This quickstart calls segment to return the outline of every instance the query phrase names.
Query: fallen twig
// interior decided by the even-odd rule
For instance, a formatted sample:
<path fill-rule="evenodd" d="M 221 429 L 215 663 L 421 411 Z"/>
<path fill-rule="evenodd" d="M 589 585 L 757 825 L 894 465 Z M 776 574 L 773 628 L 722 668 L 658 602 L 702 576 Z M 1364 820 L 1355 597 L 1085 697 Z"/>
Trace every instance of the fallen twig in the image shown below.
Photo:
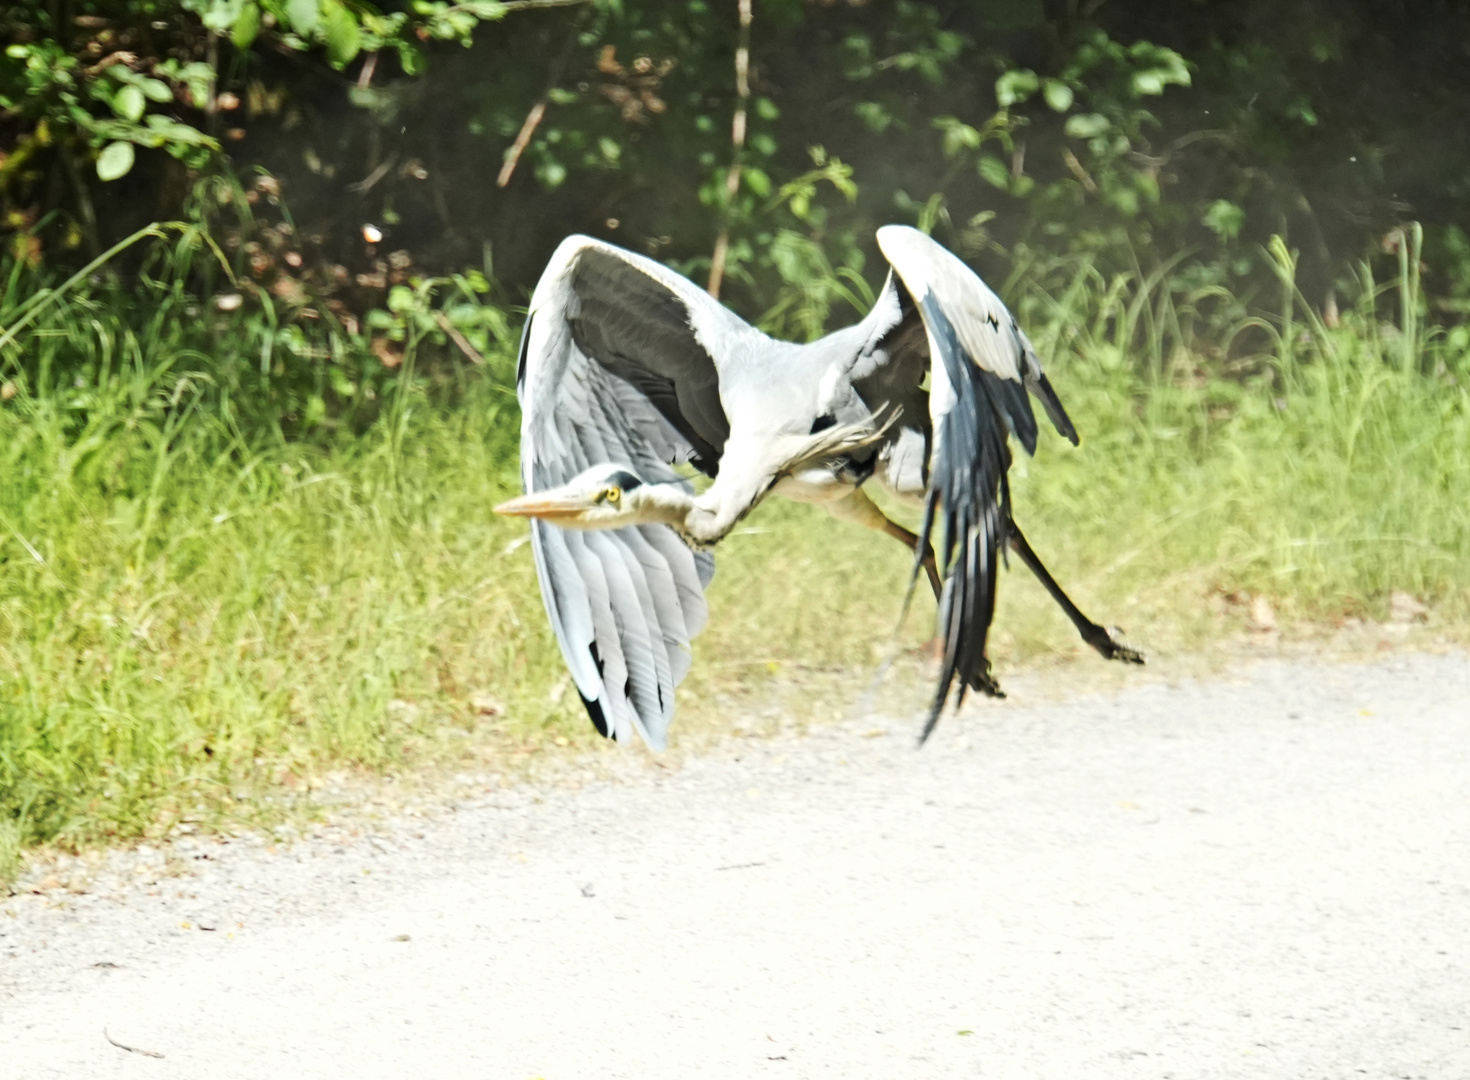
<path fill-rule="evenodd" d="M 365 193 L 380 181 L 396 163 L 396 154 L 390 156 L 362 180 L 348 185 L 348 189 L 359 194 Z"/>
<path fill-rule="evenodd" d="M 496 182 L 498 187 L 504 188 L 509 182 L 520 158 L 546 111 L 547 101 L 544 97 L 532 107 L 507 155 Z"/>
<path fill-rule="evenodd" d="M 1062 155 L 1064 163 L 1068 169 L 1078 180 L 1089 194 L 1094 194 L 1099 190 L 1096 183 L 1070 149 L 1063 148 Z"/>
<path fill-rule="evenodd" d="M 474 363 L 478 365 L 484 365 L 484 358 L 449 320 L 443 312 L 434 312 L 435 320 L 461 351 Z"/>
<path fill-rule="evenodd" d="M 369 89 L 377 64 L 379 54 L 375 51 L 367 54 L 357 80 L 356 86 L 359 91 Z"/>
<path fill-rule="evenodd" d="M 154 1051 L 130 1046 L 119 1042 L 111 1037 L 107 1029 L 104 1026 L 104 1036 L 110 1044 L 120 1049 L 133 1053 L 158 1059 L 164 1059 L 164 1054 Z"/>
<path fill-rule="evenodd" d="M 566 46 L 550 68 L 546 88 L 541 97 L 530 109 L 514 142 L 507 152 L 505 160 L 496 181 L 497 187 L 504 188 L 510 181 L 521 157 L 545 114 L 552 90 L 558 85 L 563 71 L 577 37 L 574 32 L 567 40 Z M 525 0 L 525 6 L 565 6 L 587 2 L 587 0 Z M 518 6 L 511 2 L 506 8 Z"/>

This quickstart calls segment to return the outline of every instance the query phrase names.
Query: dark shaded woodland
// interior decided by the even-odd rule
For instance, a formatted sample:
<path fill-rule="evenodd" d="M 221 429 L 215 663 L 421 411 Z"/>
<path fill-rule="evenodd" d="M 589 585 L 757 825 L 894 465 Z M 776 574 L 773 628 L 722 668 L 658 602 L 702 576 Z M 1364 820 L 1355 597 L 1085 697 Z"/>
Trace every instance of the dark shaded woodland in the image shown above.
<path fill-rule="evenodd" d="M 1066 0 L 754 1 L 743 28 L 741 0 L 360 4 L 323 0 L 27 0 L 0 14 L 0 201 L 9 253 L 33 265 L 75 266 L 150 220 L 208 221 L 246 279 L 291 307 L 329 301 L 349 326 L 383 304 L 393 282 L 475 268 L 508 305 L 524 297 L 551 247 L 568 232 L 585 231 L 664 258 L 702 280 L 715 268 L 729 302 L 792 333 L 804 333 L 866 273 L 873 229 L 886 221 L 919 222 L 997 279 L 1084 259 L 1104 274 L 1162 268 L 1180 288 L 1229 294 L 1219 318 L 1237 318 L 1272 281 L 1261 246 L 1274 234 L 1299 254 L 1298 279 L 1310 301 L 1329 313 L 1356 300 L 1358 260 L 1394 261 L 1403 223 L 1423 223 L 1424 286 L 1438 319 L 1457 319 L 1470 301 L 1470 7 L 1447 0 L 1195 0 L 1171 4 Z M 290 240 L 253 234 L 287 223 Z"/>

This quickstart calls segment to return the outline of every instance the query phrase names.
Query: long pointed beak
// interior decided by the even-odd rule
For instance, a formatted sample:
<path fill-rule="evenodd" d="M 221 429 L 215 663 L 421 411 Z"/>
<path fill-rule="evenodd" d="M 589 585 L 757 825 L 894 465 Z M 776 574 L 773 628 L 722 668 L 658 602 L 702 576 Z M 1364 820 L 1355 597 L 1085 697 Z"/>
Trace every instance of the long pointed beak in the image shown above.
<path fill-rule="evenodd" d="M 534 493 L 509 500 L 495 507 L 494 512 L 500 515 L 537 518 L 554 522 L 580 518 L 589 508 L 589 503 L 584 496 L 559 490 Z"/>

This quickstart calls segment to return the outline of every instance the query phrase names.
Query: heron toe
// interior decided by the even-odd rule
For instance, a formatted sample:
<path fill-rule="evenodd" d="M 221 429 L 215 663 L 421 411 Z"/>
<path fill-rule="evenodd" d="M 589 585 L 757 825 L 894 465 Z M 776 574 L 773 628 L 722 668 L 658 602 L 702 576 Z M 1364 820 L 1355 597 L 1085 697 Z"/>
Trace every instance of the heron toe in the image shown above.
<path fill-rule="evenodd" d="M 1098 627 L 1099 634 L 1088 636 L 1087 642 L 1106 659 L 1141 665 L 1146 663 L 1144 656 L 1141 652 L 1120 641 L 1123 631 L 1117 627 L 1105 629 Z"/>

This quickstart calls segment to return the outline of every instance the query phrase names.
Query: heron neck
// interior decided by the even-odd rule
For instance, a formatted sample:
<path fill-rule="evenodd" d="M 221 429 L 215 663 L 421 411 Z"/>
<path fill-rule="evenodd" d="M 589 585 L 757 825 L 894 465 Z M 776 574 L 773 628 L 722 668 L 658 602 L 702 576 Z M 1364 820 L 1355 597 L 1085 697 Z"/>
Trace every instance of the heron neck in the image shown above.
<path fill-rule="evenodd" d="M 633 524 L 666 524 L 682 529 L 695 503 L 694 496 L 677 483 L 662 484 L 645 484 L 637 489 L 637 502 L 634 512 Z"/>

